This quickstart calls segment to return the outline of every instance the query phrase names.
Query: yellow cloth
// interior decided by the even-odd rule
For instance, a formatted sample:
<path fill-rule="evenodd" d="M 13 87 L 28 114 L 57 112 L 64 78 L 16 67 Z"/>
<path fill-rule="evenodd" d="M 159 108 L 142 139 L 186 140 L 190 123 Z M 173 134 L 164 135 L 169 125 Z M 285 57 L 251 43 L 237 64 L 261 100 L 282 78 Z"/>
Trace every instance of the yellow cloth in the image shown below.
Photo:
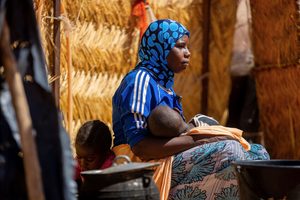
<path fill-rule="evenodd" d="M 174 156 L 170 156 L 163 159 L 147 161 L 150 162 L 159 162 L 161 163 L 155 170 L 153 177 L 154 182 L 157 186 L 160 193 L 160 200 L 167 200 L 169 193 L 171 184 L 172 164 Z M 246 150 L 250 150 L 250 145 L 242 136 L 242 131 L 238 129 L 221 126 L 204 126 L 192 128 L 186 135 L 206 134 L 210 134 L 218 136 L 228 136 L 239 141 Z M 113 148 L 113 150 L 116 156 L 121 155 L 126 155 L 130 158 L 132 162 L 142 162 L 140 158 L 134 155 L 134 154 L 131 150 L 130 146 L 126 144 L 122 144 L 117 146 Z"/>
<path fill-rule="evenodd" d="M 207 135 L 224 136 L 228 136 L 233 138 L 234 139 L 238 140 L 246 151 L 249 151 L 251 147 L 250 145 L 242 136 L 243 131 L 239 129 L 235 128 L 226 127 L 219 125 L 213 125 L 211 126 L 202 126 L 193 128 L 188 131 L 186 135 L 199 135 L 203 134 Z"/>

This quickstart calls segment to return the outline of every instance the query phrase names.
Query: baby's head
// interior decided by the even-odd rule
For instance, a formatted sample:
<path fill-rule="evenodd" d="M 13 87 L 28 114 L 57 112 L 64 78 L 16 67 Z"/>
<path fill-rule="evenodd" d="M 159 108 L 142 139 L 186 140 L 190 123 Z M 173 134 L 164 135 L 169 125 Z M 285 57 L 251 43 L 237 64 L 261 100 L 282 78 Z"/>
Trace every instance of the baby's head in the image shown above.
<path fill-rule="evenodd" d="M 82 171 L 86 170 L 99 169 L 106 159 L 107 156 L 111 150 L 110 149 L 112 142 L 112 138 L 111 133 L 107 125 L 99 120 L 91 120 L 93 121 L 88 121 L 83 124 L 80 128 L 76 136 L 75 143 L 75 148 L 78 162 Z"/>
<path fill-rule="evenodd" d="M 148 128 L 152 135 L 160 137 L 174 137 L 178 136 L 182 133 L 186 132 L 188 130 L 188 126 L 183 119 L 179 113 L 175 110 L 167 106 L 165 106 L 159 105 L 152 110 L 148 118 Z"/>

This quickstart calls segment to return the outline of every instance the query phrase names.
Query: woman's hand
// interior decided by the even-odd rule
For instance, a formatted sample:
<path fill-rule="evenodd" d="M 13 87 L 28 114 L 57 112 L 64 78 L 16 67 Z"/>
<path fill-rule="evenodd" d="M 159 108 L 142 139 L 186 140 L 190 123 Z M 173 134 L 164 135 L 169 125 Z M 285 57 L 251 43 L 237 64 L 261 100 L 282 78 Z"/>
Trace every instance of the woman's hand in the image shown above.
<path fill-rule="evenodd" d="M 216 142 L 224 140 L 233 140 L 232 137 L 226 136 L 222 136 L 200 135 L 184 135 L 179 137 L 169 138 L 163 138 L 159 137 L 149 136 L 145 138 L 134 146 L 133 146 L 132 150 L 134 154 L 143 160 L 147 161 L 147 160 L 164 158 L 170 156 L 174 155 L 194 147 L 208 143 Z"/>
<path fill-rule="evenodd" d="M 227 140 L 236 140 L 232 137 L 228 136 L 223 136 L 219 135 L 221 136 L 211 135 L 192 135 L 193 138 L 196 144 L 197 142 L 197 145 L 196 146 L 204 144 L 209 143 L 217 142 Z"/>
<path fill-rule="evenodd" d="M 164 138 L 160 137 L 148 136 L 134 146 L 133 146 L 132 150 L 136 156 L 137 156 L 144 160 L 158 159 L 168 157 L 166 156 L 171 156 L 191 148 L 198 145 L 194 141 L 193 137 L 189 136 L 183 136 L 171 138 Z"/>

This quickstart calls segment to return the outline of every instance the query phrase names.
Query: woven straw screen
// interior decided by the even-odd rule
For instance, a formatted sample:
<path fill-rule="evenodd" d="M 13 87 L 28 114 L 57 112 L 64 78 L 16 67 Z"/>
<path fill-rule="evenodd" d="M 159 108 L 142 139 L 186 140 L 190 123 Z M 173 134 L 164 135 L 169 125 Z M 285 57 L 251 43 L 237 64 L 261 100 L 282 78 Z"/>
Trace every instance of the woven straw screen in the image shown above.
<path fill-rule="evenodd" d="M 68 88 L 67 79 L 68 54 L 71 50 L 72 72 L 72 95 L 73 103 L 72 126 L 65 125 L 72 128 L 68 131 L 71 135 L 72 141 L 81 123 L 91 119 L 99 119 L 105 122 L 111 127 L 111 98 L 124 75 L 136 65 L 139 37 L 139 32 L 136 21 L 131 14 L 131 9 L 134 1 L 106 0 L 66 0 L 62 2 L 64 10 L 62 22 L 61 47 L 61 74 L 60 78 L 61 84 L 61 109 L 66 118 L 68 111 Z M 209 77 L 209 103 L 208 114 L 220 120 L 226 111 L 230 85 L 229 78 L 229 70 L 236 9 L 236 0 L 211 0 L 210 62 L 210 71 L 208 75 L 201 74 L 202 68 L 202 26 L 203 22 L 202 9 L 202 0 L 149 0 L 150 6 L 158 19 L 169 18 L 179 21 L 191 31 L 190 50 L 192 54 L 190 68 L 175 78 L 175 89 L 178 94 L 183 96 L 183 106 L 187 120 L 200 111 L 201 99 L 201 81 L 203 77 Z M 53 23 L 51 3 L 37 3 L 36 9 L 41 8 L 41 23 L 42 37 L 49 67 L 53 67 L 50 59 L 53 46 L 51 42 L 51 27 Z M 67 44 L 67 34 L 70 42 L 71 48 Z"/>
<path fill-rule="evenodd" d="M 260 113 L 261 127 L 264 133 L 266 146 L 272 158 L 285 159 L 300 159 L 300 124 L 298 121 L 300 118 L 300 67 L 298 62 L 299 56 L 299 40 L 297 40 L 297 23 L 299 23 L 299 14 L 297 14 L 297 6 L 296 1 L 270 0 L 263 1 L 253 0 L 251 2 L 253 25 L 253 47 L 255 58 L 255 73 L 258 101 Z"/>

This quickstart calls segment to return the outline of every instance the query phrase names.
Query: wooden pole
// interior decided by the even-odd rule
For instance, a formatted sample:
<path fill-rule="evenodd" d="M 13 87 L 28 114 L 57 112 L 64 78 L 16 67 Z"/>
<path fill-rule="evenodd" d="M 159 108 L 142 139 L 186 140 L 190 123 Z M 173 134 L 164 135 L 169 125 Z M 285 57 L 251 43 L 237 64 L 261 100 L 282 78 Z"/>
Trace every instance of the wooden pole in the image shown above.
<path fill-rule="evenodd" d="M 5 77 L 8 84 L 12 99 L 12 102 L 14 107 L 19 131 L 21 140 L 21 144 L 23 155 L 23 160 L 25 173 L 25 177 L 28 194 L 28 198 L 31 200 L 44 200 L 43 188 L 42 183 L 41 172 L 38 159 L 35 141 L 33 135 L 32 123 L 27 101 L 20 73 L 18 72 L 17 65 L 15 58 L 10 48 L 10 43 L 9 28 L 5 20 L 4 21 L 0 41 L 0 54 L 1 58 L 5 71 Z"/>
<path fill-rule="evenodd" d="M 68 18 L 66 17 L 64 5 L 62 3 L 61 5 L 61 13 L 63 25 L 66 41 L 66 46 L 67 54 L 66 52 L 67 58 L 67 74 L 68 92 L 67 102 L 68 101 L 67 107 L 68 105 L 67 114 L 67 128 L 69 135 L 72 135 L 73 125 L 72 120 L 73 122 L 73 112 L 72 85 L 72 78 L 73 78 L 72 74 L 73 70 L 72 63 L 72 57 L 71 32 L 71 24 Z"/>
<path fill-rule="evenodd" d="M 204 0 L 203 3 L 203 37 L 202 56 L 202 74 L 204 77 L 202 80 L 202 85 L 201 104 L 201 113 L 206 114 L 208 114 L 208 100 L 209 80 L 209 75 L 208 77 L 209 71 L 209 54 L 210 34 L 210 25 L 211 11 L 210 13 L 211 5 L 211 1 L 209 0 Z"/>
<path fill-rule="evenodd" d="M 37 0 L 36 3 L 36 16 L 37 22 L 40 28 L 42 24 L 41 25 L 42 17 L 42 13 L 44 6 L 44 1 L 42 0 Z"/>
<path fill-rule="evenodd" d="M 71 136 L 73 128 L 72 123 L 73 110 L 72 89 L 72 56 L 70 40 L 70 33 L 67 33 L 66 38 L 67 51 L 68 73 L 68 132 Z"/>
<path fill-rule="evenodd" d="M 54 17 L 53 36 L 54 45 L 53 52 L 53 65 L 54 65 L 52 69 L 52 77 L 56 77 L 52 84 L 53 96 L 54 94 L 55 101 L 57 108 L 59 108 L 60 86 L 59 88 L 60 84 L 60 23 L 59 16 L 60 18 L 61 1 L 59 0 L 53 0 L 54 10 Z"/>

